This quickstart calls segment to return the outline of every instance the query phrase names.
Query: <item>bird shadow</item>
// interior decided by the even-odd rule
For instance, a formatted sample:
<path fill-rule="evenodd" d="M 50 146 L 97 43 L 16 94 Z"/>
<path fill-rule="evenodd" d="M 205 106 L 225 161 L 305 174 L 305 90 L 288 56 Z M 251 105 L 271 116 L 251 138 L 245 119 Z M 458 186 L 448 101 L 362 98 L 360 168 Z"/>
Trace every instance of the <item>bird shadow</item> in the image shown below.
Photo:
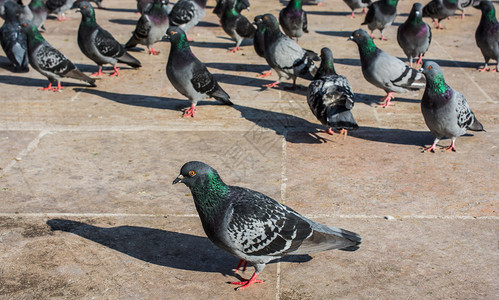
<path fill-rule="evenodd" d="M 318 30 L 314 31 L 319 34 L 327 35 L 332 36 L 341 37 L 345 37 L 347 38 L 351 36 L 353 31 L 316 31 Z"/>
<path fill-rule="evenodd" d="M 223 83 L 234 85 L 250 86 L 259 88 L 260 90 L 264 90 L 263 85 L 272 83 L 274 81 L 263 79 L 257 78 L 255 74 L 255 77 L 248 77 L 236 75 L 230 75 L 226 74 L 228 75 L 221 75 L 216 77 L 217 81 Z"/>
<path fill-rule="evenodd" d="M 201 21 L 195 26 L 200 27 L 220 27 L 221 25 L 217 23 L 209 22 L 205 21 Z"/>
<path fill-rule="evenodd" d="M 342 12 L 332 11 L 307 11 L 307 15 L 317 15 L 334 16 L 350 16 L 351 14 L 351 12 L 345 12 L 347 11 Z"/>
<path fill-rule="evenodd" d="M 205 237 L 159 229 L 135 226 L 100 227 L 76 221 L 64 219 L 50 219 L 46 223 L 52 231 L 61 231 L 71 233 L 132 257 L 156 265 L 183 270 L 216 273 L 220 273 L 224 275 L 233 275 L 231 267 L 235 266 L 237 259 L 226 252 L 219 249 Z M 280 261 L 300 263 L 309 261 L 313 258 L 307 254 L 298 256 L 290 256 Z"/>
<path fill-rule="evenodd" d="M 364 127 L 364 126 L 353 132 L 349 131 L 349 135 L 353 136 L 353 137 L 365 140 L 383 143 L 403 145 L 418 146 L 423 146 L 426 144 L 431 144 L 434 138 L 430 131 L 417 131 L 404 129 L 390 128 Z"/>
<path fill-rule="evenodd" d="M 462 61 L 451 60 L 435 59 L 423 59 L 423 61 L 430 60 L 436 62 L 439 66 L 446 67 L 454 67 L 473 68 L 478 68 L 481 64 L 476 62 Z"/>
<path fill-rule="evenodd" d="M 0 75 L 0 83 L 19 86 L 34 87 L 42 87 L 47 86 L 49 82 L 48 79 L 40 79 L 34 78 L 24 77 L 9 75 Z M 88 84 L 70 81 L 61 81 L 62 87 L 89 87 Z"/>
<path fill-rule="evenodd" d="M 234 42 L 229 43 L 209 42 L 200 42 L 194 41 L 189 43 L 191 47 L 208 48 L 212 49 L 215 48 L 224 49 L 228 49 L 235 46 Z"/>
<path fill-rule="evenodd" d="M 138 11 L 135 9 L 117 8 L 112 8 L 106 7 L 105 11 L 118 12 L 131 13 L 135 13 Z"/>
<path fill-rule="evenodd" d="M 122 25 L 131 25 L 135 26 L 137 24 L 137 20 L 123 19 L 109 19 L 109 22 Z"/>
<path fill-rule="evenodd" d="M 361 66 L 361 64 L 360 59 L 341 58 L 334 58 L 334 64 L 338 64 L 354 66 Z"/>
<path fill-rule="evenodd" d="M 221 62 L 213 63 L 208 62 L 204 64 L 209 68 L 211 68 L 226 71 L 231 71 L 242 72 L 240 71 L 249 72 L 260 73 L 268 70 L 269 69 L 268 65 L 261 64 L 261 65 L 256 64 L 234 63 L 225 63 Z"/>
<path fill-rule="evenodd" d="M 376 95 L 359 93 L 355 93 L 355 101 L 360 103 L 364 103 L 371 106 L 379 104 L 379 102 L 382 97 L 383 96 Z M 394 100 L 393 99 L 394 103 L 400 102 L 411 103 L 419 104 L 420 103 L 420 99 L 415 99 L 399 97 L 396 96 Z"/>

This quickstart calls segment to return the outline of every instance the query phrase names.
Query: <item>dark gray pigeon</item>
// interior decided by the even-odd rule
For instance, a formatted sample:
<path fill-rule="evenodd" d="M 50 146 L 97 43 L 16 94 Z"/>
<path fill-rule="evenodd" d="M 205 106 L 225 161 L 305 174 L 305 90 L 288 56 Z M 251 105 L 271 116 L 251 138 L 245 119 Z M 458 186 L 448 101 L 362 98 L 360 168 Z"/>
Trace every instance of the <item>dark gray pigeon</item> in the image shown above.
<path fill-rule="evenodd" d="M 466 8 L 473 4 L 474 0 L 458 0 L 458 4 L 457 9 L 461 11 L 462 12 L 461 17 L 461 19 L 464 19 L 465 17 L 465 8 Z M 482 0 L 478 0 L 480 1 Z"/>
<path fill-rule="evenodd" d="M 37 27 L 40 30 L 44 29 L 44 24 L 47 18 L 48 11 L 46 6 L 43 0 L 30 0 L 32 1 L 28 5 L 33 15 L 32 21 Z"/>
<path fill-rule="evenodd" d="M 404 23 L 399 26 L 397 33 L 397 39 L 398 43 L 410 61 L 410 66 L 413 67 L 413 59 L 417 58 L 418 60 L 416 64 L 421 66 L 422 62 L 422 58 L 427 51 L 430 45 L 432 35 L 430 26 L 422 20 L 422 3 L 414 3 L 408 18 Z"/>
<path fill-rule="evenodd" d="M 72 8 L 73 4 L 74 4 L 75 0 L 47 0 L 46 2 L 46 6 L 48 10 L 49 13 L 52 13 L 57 14 L 57 19 L 60 21 L 64 21 L 69 20 L 69 18 L 65 16 L 65 12 L 71 8 Z"/>
<path fill-rule="evenodd" d="M 499 72 L 499 23 L 496 17 L 494 5 L 490 2 L 485 0 L 481 0 L 475 8 L 481 9 L 482 13 L 481 19 L 475 33 L 476 44 L 480 49 L 483 55 L 485 62 L 484 67 L 477 70 L 484 71 Z M 488 66 L 489 59 L 492 59 L 496 61 L 496 68 L 491 70 Z"/>
<path fill-rule="evenodd" d="M 137 0 L 137 9 L 140 14 L 142 14 L 149 9 L 151 4 L 155 1 L 153 0 Z"/>
<path fill-rule="evenodd" d="M 183 183 L 190 188 L 194 200 L 195 206 L 207 237 L 217 246 L 235 256 L 241 260 L 237 270 L 242 262 L 248 262 L 254 266 L 255 272 L 250 279 L 231 283 L 240 286 L 236 289 L 244 289 L 255 283 L 262 283 L 257 277 L 263 270 L 266 264 L 287 255 L 302 255 L 335 249 L 346 251 L 356 251 L 361 243 L 361 238 L 358 234 L 339 228 L 331 227 L 317 223 L 299 214 L 290 208 L 259 192 L 238 186 L 229 186 L 224 183 L 216 170 L 203 162 L 191 161 L 183 165 L 178 176 L 172 184 Z"/>
<path fill-rule="evenodd" d="M 351 110 L 354 105 L 354 94 L 350 85 L 346 77 L 337 74 L 335 70 L 332 51 L 328 48 L 321 48 L 321 64 L 315 76 L 314 80 L 310 83 L 307 93 L 307 102 L 312 112 L 322 124 L 329 127 L 326 132 L 332 135 L 334 130 L 341 131 L 338 137 L 342 135 L 347 136 L 347 130 L 356 130 L 358 126 L 352 114 Z"/>
<path fill-rule="evenodd" d="M 281 32 L 276 18 L 271 14 L 265 14 L 262 19 L 265 27 L 264 42 L 264 54 L 267 62 L 271 68 L 275 70 L 279 77 L 279 80 L 264 86 L 269 88 L 278 86 L 282 78 L 294 80 L 291 89 L 296 88 L 296 78 L 298 77 L 310 80 L 314 78 L 317 68 L 314 63 L 314 59 L 319 60 L 317 54 L 303 49 L 294 41 L 290 38 L 286 36 Z"/>
<path fill-rule="evenodd" d="M 358 29 L 351 35 L 349 39 L 355 42 L 358 46 L 363 74 L 366 80 L 377 87 L 386 91 L 387 95 L 381 99 L 381 107 L 386 107 L 390 105 L 390 101 L 394 98 L 394 93 L 404 93 L 410 90 L 418 90 L 425 87 L 425 83 L 424 76 L 416 70 L 410 67 L 401 60 L 385 52 L 377 47 L 369 36 L 365 30 Z"/>
<path fill-rule="evenodd" d="M 5 19 L 5 3 L 8 2 L 13 2 L 13 0 L 0 0 L 0 17 L 4 19 Z"/>
<path fill-rule="evenodd" d="M 25 21 L 21 26 L 26 33 L 28 41 L 29 62 L 32 67 L 43 75 L 47 77 L 50 83 L 47 88 L 42 88 L 42 90 L 47 90 L 58 91 L 62 89 L 60 80 L 63 78 L 71 78 L 87 82 L 92 86 L 95 87 L 95 80 L 84 74 L 75 67 L 75 65 L 60 52 L 49 44 L 42 36 L 38 30 L 36 25 L 29 21 Z M 52 86 L 57 80 L 57 87 L 52 87 Z"/>
<path fill-rule="evenodd" d="M 205 12 L 206 4 L 207 0 L 179 0 L 173 7 L 171 11 L 169 16 L 170 26 L 176 26 L 186 32 L 191 28 L 198 24 L 201 19 L 205 16 Z"/>
<path fill-rule="evenodd" d="M 240 45 L 244 39 L 252 39 L 255 33 L 255 29 L 245 16 L 241 15 L 235 8 L 235 0 L 225 0 L 226 2 L 225 11 L 223 15 L 221 20 L 221 24 L 223 29 L 236 43 L 235 48 L 228 50 L 231 52 L 235 52 L 241 49 Z"/>
<path fill-rule="evenodd" d="M 191 101 L 191 108 L 187 110 L 183 113 L 184 118 L 189 116 L 194 117 L 194 113 L 197 108 L 196 106 L 198 101 L 211 97 L 227 105 L 233 105 L 228 94 L 221 88 L 216 80 L 203 63 L 197 59 L 191 50 L 185 32 L 176 26 L 173 26 L 166 30 L 171 43 L 170 52 L 166 68 L 167 77 L 175 89 Z"/>
<path fill-rule="evenodd" d="M 455 14 L 455 12 L 458 7 L 458 0 L 432 0 L 423 7 L 423 17 L 430 17 L 435 25 L 437 29 L 444 29 L 440 24 L 441 20 L 445 19 Z"/>
<path fill-rule="evenodd" d="M 308 25 L 307 16 L 306 12 L 302 8 L 302 0 L 290 0 L 287 6 L 280 11 L 279 18 L 279 22 L 284 32 L 288 37 L 292 38 L 296 38 L 297 41 L 304 33 L 308 33 Z"/>
<path fill-rule="evenodd" d="M 367 25 L 371 32 L 370 34 L 371 38 L 374 38 L 373 30 L 380 30 L 381 34 L 381 40 L 386 40 L 384 34 L 384 30 L 392 24 L 396 17 L 397 13 L 397 8 L 398 0 L 378 0 L 370 5 L 364 21 L 361 25 Z"/>
<path fill-rule="evenodd" d="M 213 8 L 213 13 L 217 15 L 221 21 L 221 19 L 226 9 L 227 4 L 227 0 L 218 0 L 216 5 L 214 9 Z M 244 9 L 250 10 L 250 4 L 248 0 L 235 0 L 234 8 L 239 14 Z"/>
<path fill-rule="evenodd" d="M 426 78 L 427 83 L 421 103 L 421 109 L 427 126 L 435 137 L 433 144 L 429 147 L 423 149 L 423 152 L 429 151 L 434 152 L 437 144 L 443 137 L 452 138 L 451 145 L 443 149 L 455 151 L 455 138 L 465 134 L 467 129 L 475 131 L 485 131 L 482 125 L 476 118 L 474 114 L 469 107 L 465 97 L 448 85 L 446 83 L 441 69 L 437 63 L 430 61 L 425 61 L 422 68 L 422 71 Z"/>
<path fill-rule="evenodd" d="M 29 64 L 27 39 L 26 35 L 20 26 L 21 24 L 18 16 L 21 14 L 21 7 L 14 2 L 10 1 L 10 2 L 5 3 L 5 21 L 0 30 L 0 41 L 2 48 L 13 67 L 15 72 L 25 73 L 29 71 L 28 63 Z"/>
<path fill-rule="evenodd" d="M 259 56 L 265 58 L 265 53 L 264 55 L 265 48 L 264 44 L 265 32 L 266 27 L 263 23 L 263 15 L 258 15 L 254 17 L 254 23 L 257 27 L 255 31 L 255 34 L 253 39 L 253 43 L 255 51 Z M 271 69 L 261 74 L 257 75 L 257 77 L 263 78 L 267 77 L 271 75 Z"/>
<path fill-rule="evenodd" d="M 91 75 L 98 76 L 103 75 L 102 70 L 102 64 L 109 64 L 113 65 L 114 71 L 110 76 L 118 76 L 119 68 L 115 67 L 118 62 L 127 64 L 132 67 L 137 68 L 141 67 L 141 63 L 135 58 L 126 52 L 125 48 L 117 41 L 116 41 L 112 35 L 97 24 L 93 7 L 86 0 L 75 4 L 78 9 L 77 11 L 81 12 L 82 18 L 78 31 L 78 44 L 82 52 L 99 66 L 99 71 Z"/>
<path fill-rule="evenodd" d="M 138 44 L 146 45 L 149 51 L 150 55 L 159 55 L 159 51 L 154 50 L 153 45 L 164 37 L 169 26 L 167 7 L 167 0 L 154 0 L 153 4 L 149 8 L 149 10 L 143 13 L 137 22 L 136 27 L 130 40 L 126 43 L 125 47 L 130 48 L 134 47 Z"/>
<path fill-rule="evenodd" d="M 371 0 L 344 0 L 345 3 L 349 6 L 352 11 L 351 15 L 350 16 L 351 18 L 355 18 L 355 15 L 354 10 L 360 8 L 364 9 L 362 11 L 362 12 L 364 15 L 367 11 L 367 7 L 371 4 Z"/>

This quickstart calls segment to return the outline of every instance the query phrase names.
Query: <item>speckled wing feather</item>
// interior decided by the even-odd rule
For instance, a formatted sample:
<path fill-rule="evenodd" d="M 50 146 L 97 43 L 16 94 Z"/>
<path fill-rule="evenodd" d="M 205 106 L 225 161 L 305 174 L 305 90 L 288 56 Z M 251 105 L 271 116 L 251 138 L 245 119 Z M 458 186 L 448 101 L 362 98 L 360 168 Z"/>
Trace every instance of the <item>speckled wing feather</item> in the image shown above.
<path fill-rule="evenodd" d="M 192 77 L 190 81 L 193 87 L 198 93 L 202 94 L 206 94 L 220 101 L 225 104 L 230 105 L 234 104 L 229 100 L 230 96 L 221 88 L 216 80 L 213 76 L 207 69 L 205 65 L 200 62 L 196 57 L 192 64 Z"/>
<path fill-rule="evenodd" d="M 187 23 L 194 17 L 196 8 L 194 4 L 190 1 L 186 0 L 179 0 L 175 5 L 169 15 L 170 24 L 178 26 Z"/>
<path fill-rule="evenodd" d="M 474 115 L 469 106 L 465 97 L 460 93 L 454 90 L 454 96 L 457 103 L 456 105 L 457 119 L 457 123 L 459 127 L 464 128 L 468 128 L 474 121 Z"/>
<path fill-rule="evenodd" d="M 124 48 L 119 44 L 109 32 L 99 27 L 94 41 L 95 45 L 98 50 L 103 56 L 112 57 L 118 57 L 122 56 L 125 52 Z"/>

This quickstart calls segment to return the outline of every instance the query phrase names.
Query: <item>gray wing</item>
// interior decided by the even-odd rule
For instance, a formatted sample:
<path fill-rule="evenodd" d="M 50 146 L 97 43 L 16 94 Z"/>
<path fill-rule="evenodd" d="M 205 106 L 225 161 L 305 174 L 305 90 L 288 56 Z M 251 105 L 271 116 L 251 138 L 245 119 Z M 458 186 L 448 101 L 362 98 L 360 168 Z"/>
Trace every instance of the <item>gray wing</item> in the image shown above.
<path fill-rule="evenodd" d="M 383 84 L 387 88 L 392 90 L 395 92 L 405 92 L 406 89 L 413 90 L 417 90 L 425 87 L 425 80 L 423 74 L 409 66 L 399 59 L 383 51 L 381 51 L 374 61 L 370 69 L 371 74 L 375 80 Z"/>
<path fill-rule="evenodd" d="M 454 95 L 456 103 L 457 121 L 458 126 L 461 128 L 467 128 L 473 123 L 474 119 L 474 114 L 469 107 L 469 106 L 465 97 L 460 93 L 454 90 Z"/>

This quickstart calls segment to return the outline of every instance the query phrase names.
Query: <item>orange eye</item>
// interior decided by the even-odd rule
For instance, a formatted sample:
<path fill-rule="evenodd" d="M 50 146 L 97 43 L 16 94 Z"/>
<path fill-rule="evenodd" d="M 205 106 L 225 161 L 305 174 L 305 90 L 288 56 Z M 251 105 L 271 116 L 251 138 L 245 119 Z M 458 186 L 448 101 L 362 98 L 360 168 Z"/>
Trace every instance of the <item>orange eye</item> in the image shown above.
<path fill-rule="evenodd" d="M 194 171 L 190 171 L 189 174 L 190 176 L 194 176 L 196 173 Z"/>
<path fill-rule="evenodd" d="M 170 34 L 172 35 L 176 32 L 173 31 L 171 31 Z"/>
<path fill-rule="evenodd" d="M 357 37 L 361 36 L 359 35 L 361 34 L 356 34 Z"/>
<path fill-rule="evenodd" d="M 269 19 L 267 18 L 269 17 L 264 17 L 265 20 Z"/>
<path fill-rule="evenodd" d="M 428 69 L 432 69 L 432 66 L 429 66 Z"/>
<path fill-rule="evenodd" d="M 83 6 L 83 9 L 86 9 L 87 7 L 88 6 Z"/>

